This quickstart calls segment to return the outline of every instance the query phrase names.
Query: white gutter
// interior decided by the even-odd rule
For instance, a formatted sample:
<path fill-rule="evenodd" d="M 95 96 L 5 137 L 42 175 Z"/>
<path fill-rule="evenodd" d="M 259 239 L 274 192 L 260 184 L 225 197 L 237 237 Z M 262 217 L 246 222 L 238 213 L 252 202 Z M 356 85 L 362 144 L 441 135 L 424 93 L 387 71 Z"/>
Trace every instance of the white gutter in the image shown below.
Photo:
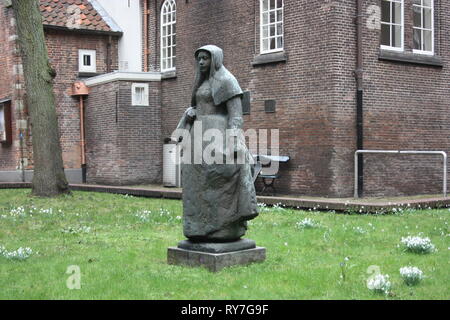
<path fill-rule="evenodd" d="M 84 82 L 86 86 L 90 87 L 107 83 L 117 81 L 135 81 L 148 82 L 161 81 L 161 72 L 126 72 L 114 71 L 114 72 L 101 75 L 86 79 Z"/>

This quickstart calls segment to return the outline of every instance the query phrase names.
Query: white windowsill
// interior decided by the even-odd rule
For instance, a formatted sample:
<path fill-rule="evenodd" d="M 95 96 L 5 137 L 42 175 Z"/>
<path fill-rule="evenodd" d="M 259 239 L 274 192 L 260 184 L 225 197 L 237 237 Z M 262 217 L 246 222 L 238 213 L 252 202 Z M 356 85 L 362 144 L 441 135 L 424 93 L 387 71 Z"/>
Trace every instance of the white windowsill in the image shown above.
<path fill-rule="evenodd" d="M 283 52 L 284 50 L 284 48 L 282 48 L 280 49 L 273 50 L 267 51 L 262 51 L 261 50 L 260 55 L 270 54 L 279 52 Z"/>
<path fill-rule="evenodd" d="M 399 48 L 397 47 L 393 47 L 381 45 L 380 48 L 380 49 L 385 50 L 399 52 L 403 52 L 404 50 L 404 48 L 403 47 Z"/>
<path fill-rule="evenodd" d="M 416 54 L 420 54 L 430 56 L 434 56 L 434 52 L 430 51 L 426 51 L 413 49 L 413 53 Z"/>

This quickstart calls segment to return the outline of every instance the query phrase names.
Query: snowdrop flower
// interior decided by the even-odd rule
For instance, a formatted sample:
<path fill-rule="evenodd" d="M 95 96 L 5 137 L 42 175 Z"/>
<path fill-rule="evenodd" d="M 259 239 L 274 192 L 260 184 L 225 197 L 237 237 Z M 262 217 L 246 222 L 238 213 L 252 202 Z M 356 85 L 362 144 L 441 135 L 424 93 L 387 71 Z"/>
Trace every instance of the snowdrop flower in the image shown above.
<path fill-rule="evenodd" d="M 302 229 L 311 228 L 315 228 L 319 226 L 319 224 L 314 221 L 313 220 L 309 218 L 306 218 L 296 224 L 297 228 Z"/>
<path fill-rule="evenodd" d="M 8 259 L 15 260 L 24 260 L 28 258 L 32 255 L 33 251 L 32 249 L 27 247 L 23 248 L 21 247 L 18 249 L 14 251 L 7 251 L 4 246 L 0 247 L 0 254 L 3 256 Z"/>
<path fill-rule="evenodd" d="M 403 267 L 399 270 L 402 277 L 405 283 L 409 286 L 414 285 L 418 283 L 424 278 L 423 273 L 419 268 L 411 266 L 405 266 L 407 267 Z"/>
<path fill-rule="evenodd" d="M 357 233 L 361 234 L 365 234 L 367 231 L 361 227 L 357 226 L 358 227 L 353 227 L 353 231 L 355 231 Z"/>
<path fill-rule="evenodd" d="M 424 238 L 419 236 L 407 236 L 409 237 L 404 237 L 401 239 L 401 243 L 406 246 L 406 249 L 412 252 L 417 253 L 429 253 L 435 251 L 435 247 L 432 243 L 430 239 L 428 237 Z"/>
<path fill-rule="evenodd" d="M 389 275 L 387 275 L 377 274 L 369 279 L 367 282 L 367 287 L 371 290 L 375 291 L 376 292 L 381 292 L 387 294 L 389 293 L 391 287 L 391 283 L 389 280 Z"/>
<path fill-rule="evenodd" d="M 134 216 L 140 220 L 142 222 L 148 222 L 150 219 L 150 215 L 153 213 L 150 211 L 144 210 L 137 212 Z"/>
<path fill-rule="evenodd" d="M 77 234 L 84 233 L 88 233 L 91 231 L 91 227 L 83 226 L 79 226 L 81 227 L 67 227 L 62 229 L 61 231 L 62 233 Z"/>

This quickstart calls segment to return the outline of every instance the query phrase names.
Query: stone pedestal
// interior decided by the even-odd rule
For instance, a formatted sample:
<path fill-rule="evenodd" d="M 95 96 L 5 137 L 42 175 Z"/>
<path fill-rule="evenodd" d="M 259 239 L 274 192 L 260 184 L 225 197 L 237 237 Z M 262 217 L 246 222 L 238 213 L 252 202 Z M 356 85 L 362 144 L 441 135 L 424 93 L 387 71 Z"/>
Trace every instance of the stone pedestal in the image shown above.
<path fill-rule="evenodd" d="M 174 265 L 183 265 L 193 267 L 204 267 L 213 272 L 219 271 L 226 267 L 237 265 L 244 265 L 256 262 L 261 262 L 265 260 L 266 254 L 266 249 L 262 247 L 256 247 L 254 241 L 247 239 L 243 239 L 235 242 L 225 243 L 197 243 L 186 240 L 179 243 L 178 247 L 168 247 L 168 263 Z"/>

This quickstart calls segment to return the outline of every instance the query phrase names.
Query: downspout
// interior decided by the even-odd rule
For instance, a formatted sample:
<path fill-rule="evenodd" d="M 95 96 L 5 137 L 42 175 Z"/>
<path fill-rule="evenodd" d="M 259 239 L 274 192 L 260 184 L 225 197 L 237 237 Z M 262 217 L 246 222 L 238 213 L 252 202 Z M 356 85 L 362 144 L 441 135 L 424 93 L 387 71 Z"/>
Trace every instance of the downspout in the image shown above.
<path fill-rule="evenodd" d="M 112 43 L 112 36 L 110 35 L 108 36 L 107 49 L 107 58 L 106 56 L 107 62 L 107 73 L 110 73 L 112 68 L 112 49 L 111 51 Z"/>
<path fill-rule="evenodd" d="M 149 54 L 148 43 L 148 21 L 149 13 L 148 4 L 148 0 L 143 0 L 144 4 L 143 5 L 143 25 L 144 49 L 143 70 L 144 72 L 148 72 L 148 58 Z"/>
<path fill-rule="evenodd" d="M 85 139 L 85 135 L 84 112 L 84 96 L 87 96 L 89 93 L 89 89 L 82 81 L 78 81 L 73 84 L 72 89 L 72 96 L 76 96 L 79 97 L 80 119 L 80 150 L 81 158 L 82 182 L 86 184 L 86 155 L 85 150 L 86 146 Z"/>
<path fill-rule="evenodd" d="M 85 168 L 86 163 L 85 150 L 85 143 L 84 124 L 84 109 L 83 96 L 80 95 L 79 99 L 80 103 L 80 137 L 81 157 L 81 162 L 82 168 Z"/>
<path fill-rule="evenodd" d="M 363 150 L 363 63 L 362 40 L 362 31 L 363 23 L 362 21 L 363 17 L 362 0 L 356 0 L 357 13 L 355 21 L 356 25 L 357 41 L 357 54 L 355 75 L 357 88 L 356 93 L 356 150 Z M 363 190 L 363 156 L 361 153 L 358 157 L 358 196 L 362 198 Z"/>
<path fill-rule="evenodd" d="M 19 130 L 20 151 L 20 155 L 21 159 L 20 158 L 21 166 L 21 170 L 22 182 L 26 182 L 25 170 L 24 163 L 24 134 L 22 129 Z"/>
<path fill-rule="evenodd" d="M 80 118 L 80 139 L 81 159 L 82 179 L 82 183 L 86 183 L 86 166 L 85 145 L 85 139 L 84 118 L 84 99 L 82 95 L 80 95 L 79 98 Z"/>
<path fill-rule="evenodd" d="M 153 55 L 155 58 L 154 63 L 155 61 L 154 68 L 156 69 L 158 65 L 158 53 L 160 49 L 158 46 L 158 35 L 159 22 L 159 18 L 158 13 L 159 13 L 157 1 L 154 1 L 154 11 L 155 23 L 154 30 L 155 30 L 153 34 L 154 38 L 154 46 L 155 54 Z M 159 30 L 160 33 L 162 31 L 160 30 Z"/>

